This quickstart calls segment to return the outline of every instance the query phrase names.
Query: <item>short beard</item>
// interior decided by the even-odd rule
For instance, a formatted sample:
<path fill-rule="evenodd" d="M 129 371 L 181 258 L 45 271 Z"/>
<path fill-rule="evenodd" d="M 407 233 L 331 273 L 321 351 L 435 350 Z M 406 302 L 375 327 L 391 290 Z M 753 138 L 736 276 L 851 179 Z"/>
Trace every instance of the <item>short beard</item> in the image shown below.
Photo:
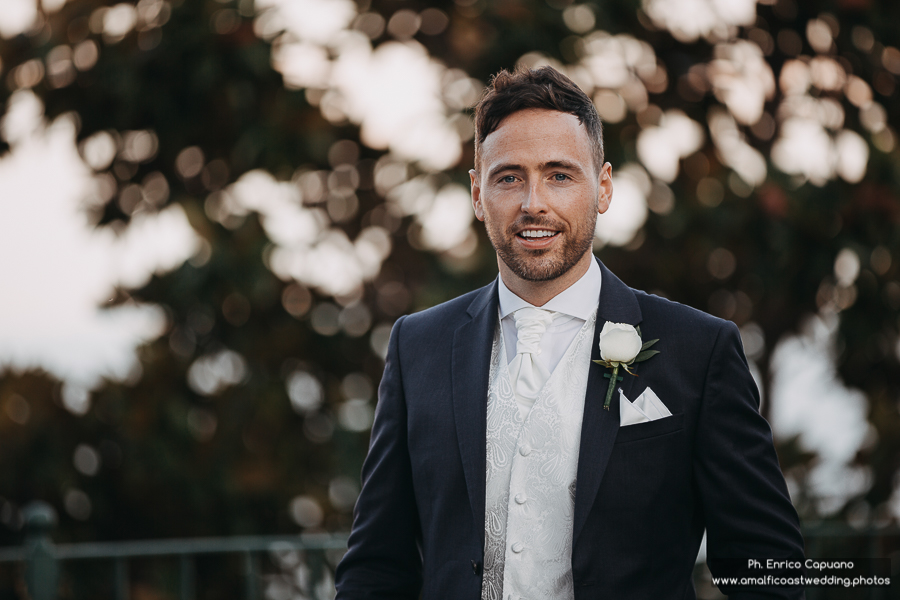
<path fill-rule="evenodd" d="M 499 257 L 515 275 L 524 280 L 534 282 L 547 281 L 557 279 L 573 268 L 592 247 L 597 216 L 597 212 L 593 210 L 590 217 L 590 227 L 567 232 L 572 235 L 566 241 L 558 258 L 547 256 L 552 250 L 517 250 L 514 244 L 515 232 L 525 226 L 542 227 L 562 232 L 558 223 L 547 219 L 541 219 L 525 215 L 516 221 L 503 233 L 496 232 L 489 219 L 485 219 L 486 228 L 489 238 Z"/>

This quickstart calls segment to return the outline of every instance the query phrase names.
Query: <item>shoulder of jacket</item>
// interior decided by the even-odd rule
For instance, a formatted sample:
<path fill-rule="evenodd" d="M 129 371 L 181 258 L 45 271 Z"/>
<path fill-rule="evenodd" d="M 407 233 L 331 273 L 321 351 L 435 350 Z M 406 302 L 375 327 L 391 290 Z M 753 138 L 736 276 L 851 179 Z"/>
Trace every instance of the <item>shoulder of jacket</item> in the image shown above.
<path fill-rule="evenodd" d="M 469 320 L 468 310 L 479 294 L 486 292 L 493 283 L 467 293 L 429 308 L 407 315 L 403 317 L 402 330 L 403 336 L 412 335 L 416 336 L 426 334 L 433 335 L 437 332 L 445 332 L 449 329 L 454 329 Z"/>
<path fill-rule="evenodd" d="M 736 328 L 734 323 L 709 314 L 696 308 L 639 290 L 633 290 L 639 303 L 644 321 L 662 318 L 667 320 L 670 326 L 678 329 L 688 328 L 696 332 L 703 332 L 716 336 L 724 329 Z"/>

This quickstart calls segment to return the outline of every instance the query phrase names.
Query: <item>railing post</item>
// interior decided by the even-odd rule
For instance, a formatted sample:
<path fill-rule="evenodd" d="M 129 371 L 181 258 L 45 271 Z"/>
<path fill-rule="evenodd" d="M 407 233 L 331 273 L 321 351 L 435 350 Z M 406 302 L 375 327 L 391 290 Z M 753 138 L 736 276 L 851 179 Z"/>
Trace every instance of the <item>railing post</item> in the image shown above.
<path fill-rule="evenodd" d="M 245 600 L 257 600 L 259 597 L 259 557 L 250 551 L 243 552 L 244 572 Z"/>
<path fill-rule="evenodd" d="M 195 600 L 195 592 L 196 578 L 194 560 L 190 555 L 182 554 L 180 557 L 180 600 Z"/>
<path fill-rule="evenodd" d="M 124 557 L 117 557 L 114 562 L 114 576 L 115 600 L 128 600 L 129 592 L 128 569 L 127 559 Z"/>
<path fill-rule="evenodd" d="M 41 501 L 34 501 L 23 509 L 26 531 L 25 547 L 26 551 L 26 584 L 31 600 L 57 600 L 59 568 L 50 534 L 57 521 L 56 511 L 48 504 Z"/>
<path fill-rule="evenodd" d="M 315 598 L 319 598 L 319 587 L 323 584 L 325 569 L 326 571 L 325 562 L 324 551 L 308 550 L 305 552 L 307 564 L 310 570 L 310 593 Z"/>

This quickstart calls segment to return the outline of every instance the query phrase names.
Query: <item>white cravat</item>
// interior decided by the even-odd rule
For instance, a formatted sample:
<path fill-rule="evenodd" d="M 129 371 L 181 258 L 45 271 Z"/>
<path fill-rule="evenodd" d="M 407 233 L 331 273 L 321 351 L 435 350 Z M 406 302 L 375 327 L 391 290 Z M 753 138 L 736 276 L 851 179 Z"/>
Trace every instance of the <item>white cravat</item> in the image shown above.
<path fill-rule="evenodd" d="M 542 352 L 540 358 L 543 365 L 552 373 L 582 326 L 596 310 L 601 288 L 602 273 L 596 261 L 592 261 L 588 271 L 574 284 L 539 308 L 556 313 L 553 320 L 542 337 L 540 343 Z M 519 309 L 534 306 L 510 291 L 504 283 L 501 276 L 499 283 L 499 298 L 501 323 L 507 354 L 507 363 L 511 365 L 517 354 L 517 329 L 514 322 L 513 313 Z"/>
<path fill-rule="evenodd" d="M 513 315 L 517 331 L 516 356 L 509 365 L 509 369 L 515 395 L 518 402 L 526 411 L 531 408 L 544 384 L 550 376 L 550 372 L 540 359 L 541 347 L 541 338 L 553 319 L 554 313 L 537 308 L 528 307 L 517 310 Z"/>

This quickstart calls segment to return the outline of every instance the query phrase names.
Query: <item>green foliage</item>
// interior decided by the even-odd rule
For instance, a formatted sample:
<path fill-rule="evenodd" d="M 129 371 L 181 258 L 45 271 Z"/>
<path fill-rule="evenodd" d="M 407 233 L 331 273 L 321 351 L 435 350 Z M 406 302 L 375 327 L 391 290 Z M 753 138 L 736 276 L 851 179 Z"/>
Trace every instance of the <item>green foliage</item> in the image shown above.
<path fill-rule="evenodd" d="M 209 261 L 192 261 L 136 290 L 121 290 L 118 302 L 133 298 L 165 306 L 169 321 L 168 333 L 142 350 L 143 375 L 138 385 L 112 384 L 95 393 L 92 411 L 78 418 L 61 407 L 59 384 L 38 373 L 4 374 L 0 380 L 0 405 L 16 395 L 28 400 L 32 417 L 22 426 L 0 414 L 0 495 L 18 507 L 38 497 L 56 506 L 62 516 L 57 540 L 120 539 L 297 531 L 288 509 L 295 495 L 313 496 L 325 510 L 324 529 L 348 530 L 352 521 L 348 506 L 334 506 L 328 495 L 337 477 L 357 478 L 367 445 L 367 435 L 338 425 L 344 377 L 360 372 L 377 384 L 384 364 L 370 347 L 370 335 L 327 335 L 310 325 L 310 307 L 344 300 L 302 288 L 308 305 L 293 316 L 285 308 L 288 286 L 267 268 L 264 258 L 272 245 L 255 215 L 222 224 L 209 217 L 208 196 L 252 169 L 265 169 L 284 181 L 298 168 L 329 169 L 328 151 L 337 140 L 360 141 L 356 125 L 329 123 L 303 90 L 288 90 L 270 62 L 271 46 L 256 36 L 247 3 L 175 2 L 166 25 L 109 44 L 86 26 L 99 1 L 74 0 L 50 17 L 42 31 L 0 42 L 4 73 L 31 58 L 44 58 L 52 47 L 93 38 L 101 49 L 97 64 L 60 88 L 43 81 L 34 87 L 52 117 L 74 110 L 80 121 L 80 140 L 102 130 L 152 129 L 159 139 L 156 157 L 131 169 L 115 167 L 121 186 L 160 171 L 172 186 L 168 202 L 183 205 L 194 228 L 210 243 Z M 879 151 L 868 137 L 871 154 L 866 180 L 857 186 L 834 180 L 819 187 L 784 175 L 770 166 L 767 182 L 754 191 L 743 188 L 710 143 L 682 162 L 682 174 L 670 186 L 676 200 L 670 210 L 651 211 L 644 227 L 628 247 L 604 247 L 598 254 L 626 283 L 744 324 L 759 325 L 766 343 L 757 357 L 765 394 L 769 393 L 771 351 L 784 335 L 796 331 L 803 316 L 826 309 L 840 312 L 838 368 L 844 382 L 865 392 L 879 439 L 858 457 L 872 469 L 874 483 L 864 499 L 876 508 L 889 500 L 900 455 L 900 419 L 896 407 L 900 378 L 896 348 L 900 315 L 899 151 Z M 578 60 L 578 40 L 561 19 L 566 1 L 442 2 L 406 1 L 403 9 L 442 8 L 449 16 L 449 26 L 437 35 L 416 35 L 434 57 L 482 81 L 535 50 L 564 64 Z M 377 278 L 366 284 L 362 298 L 377 323 L 389 323 L 404 312 L 430 306 L 488 282 L 496 273 L 494 256 L 480 228 L 478 253 L 464 262 L 418 249 L 410 241 L 411 217 L 393 222 L 391 253 Z M 826 9 L 839 17 L 838 56 L 866 81 L 883 80 L 876 97 L 888 110 L 888 124 L 898 124 L 895 76 L 880 65 L 880 57 L 853 48 L 852 25 L 868 25 L 883 46 L 896 44 L 897 5 L 874 2 L 821 1 L 787 11 L 760 4 L 758 27 L 774 37 L 793 30 L 803 39 L 807 21 Z M 635 0 L 592 4 L 598 28 L 650 41 L 668 74 L 668 86 L 650 95 L 651 105 L 679 109 L 702 124 L 717 101 L 710 92 L 694 99 L 684 88 L 690 68 L 710 61 L 712 49 L 708 42 L 680 43 L 665 31 L 645 28 Z M 188 369 L 196 358 L 225 348 L 238 352 L 249 364 L 245 381 L 207 399 L 187 385 Z M 373 163 L 385 153 L 360 145 L 359 212 L 338 225 L 352 240 L 366 225 L 384 222 L 384 198 L 373 186 Z M 655 117 L 647 110 L 605 127 L 608 160 L 616 166 L 635 160 L 641 121 Z M 325 405 L 302 414 L 292 409 L 284 380 L 300 366 L 324 383 Z M 186 179 L 175 170 L 176 156 L 187 146 L 199 146 L 208 162 L 219 160 L 224 170 Z M 861 257 L 862 270 L 851 292 L 834 281 L 834 258 L 846 247 Z M 73 451 L 86 443 L 101 454 L 100 473 L 88 477 L 73 468 Z M 75 520 L 65 509 L 65 493 L 74 487 L 86 492 L 93 506 L 86 521 Z M 793 444 L 782 446 L 783 469 L 801 474 L 812 458 Z M 129 222 L 129 213 L 113 198 L 106 206 L 97 227 L 117 227 Z M 240 11 L 238 25 L 222 35 L 212 30 L 211 18 L 224 7 Z M 445 179 L 467 185 L 472 152 L 469 147 Z M 360 8 L 389 17 L 402 6 L 392 0 L 362 0 Z M 699 180 L 719 181 L 721 201 L 712 206 L 698 195 Z M 773 140 L 741 128 L 755 146 L 767 155 Z M 790 57 L 776 47 L 767 59 L 777 72 Z M 709 261 L 721 249 L 734 265 L 715 271 Z M 18 543 L 16 529 L 0 526 L 0 544 Z M 195 423 L 211 416 L 216 424 L 208 438 Z M 847 111 L 848 126 L 860 130 L 855 111 Z M 0 89 L 4 103 L 15 83 Z"/>

